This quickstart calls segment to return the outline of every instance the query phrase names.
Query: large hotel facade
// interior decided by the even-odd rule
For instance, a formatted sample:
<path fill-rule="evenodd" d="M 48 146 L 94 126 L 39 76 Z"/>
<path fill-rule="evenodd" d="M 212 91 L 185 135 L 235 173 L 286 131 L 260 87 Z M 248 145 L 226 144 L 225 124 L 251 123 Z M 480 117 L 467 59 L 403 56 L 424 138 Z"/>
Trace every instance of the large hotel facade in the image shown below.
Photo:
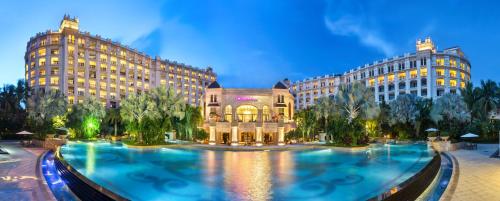
<path fill-rule="evenodd" d="M 66 95 L 70 104 L 81 102 L 87 96 L 96 96 L 108 107 L 117 107 L 120 101 L 130 94 L 141 93 L 158 86 L 168 86 L 173 89 L 179 94 L 183 95 L 187 103 L 200 106 L 205 87 L 212 82 L 216 80 L 216 76 L 210 67 L 202 69 L 168 60 L 163 60 L 159 57 L 153 58 L 143 53 L 108 39 L 101 38 L 101 36 L 79 31 L 79 20 L 65 15 L 61 22 L 59 30 L 40 33 L 30 39 L 27 44 L 25 58 L 25 77 L 29 86 L 36 93 L 51 90 L 59 90 Z"/>
<path fill-rule="evenodd" d="M 431 98 L 436 98 L 446 93 L 455 93 L 460 94 L 460 89 L 471 79 L 470 74 L 471 66 L 469 61 L 459 47 L 448 48 L 441 51 L 437 51 L 434 44 L 429 37 L 423 41 L 418 40 L 416 44 L 416 52 L 412 54 L 407 54 L 381 60 L 349 71 L 342 74 L 327 75 L 309 78 L 299 81 L 293 82 L 290 87 L 291 92 L 295 95 L 295 105 L 297 109 L 302 109 L 314 105 L 317 99 L 321 97 L 336 95 L 339 85 L 355 82 L 360 82 L 372 88 L 377 102 L 394 100 L 398 95 L 405 94 L 414 94 L 422 97 Z"/>

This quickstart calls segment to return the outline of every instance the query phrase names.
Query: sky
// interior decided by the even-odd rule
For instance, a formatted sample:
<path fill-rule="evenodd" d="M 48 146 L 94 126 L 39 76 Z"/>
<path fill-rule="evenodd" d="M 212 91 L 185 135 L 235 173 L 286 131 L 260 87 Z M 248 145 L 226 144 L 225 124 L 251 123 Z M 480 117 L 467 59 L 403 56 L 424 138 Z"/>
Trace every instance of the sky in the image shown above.
<path fill-rule="evenodd" d="M 416 39 L 430 37 L 440 50 L 455 46 L 461 47 L 470 61 L 472 68 L 472 80 L 476 85 L 485 78 L 500 81 L 500 15 L 499 9 L 500 1 L 432 0 L 407 1 L 369 0 L 271 0 L 151 0 L 63 1 L 59 0 L 43 1 L 0 1 L 0 84 L 13 83 L 24 76 L 24 57 L 27 41 L 37 33 L 57 29 L 64 14 L 79 17 L 80 29 L 130 46 L 151 55 L 203 68 L 210 65 L 217 74 L 218 81 L 224 87 L 269 88 L 278 81 L 287 78 L 293 81 L 319 75 L 343 73 L 348 70 L 374 61 L 414 52 Z"/>

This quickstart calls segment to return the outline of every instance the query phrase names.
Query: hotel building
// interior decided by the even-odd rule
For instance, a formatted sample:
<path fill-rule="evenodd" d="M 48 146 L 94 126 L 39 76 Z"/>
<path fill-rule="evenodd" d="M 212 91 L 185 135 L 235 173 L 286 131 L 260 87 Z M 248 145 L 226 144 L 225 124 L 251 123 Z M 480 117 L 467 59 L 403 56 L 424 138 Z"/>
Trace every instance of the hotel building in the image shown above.
<path fill-rule="evenodd" d="M 465 83 L 471 79 L 470 71 L 471 67 L 470 63 L 460 48 L 456 47 L 449 48 L 442 51 L 437 51 L 432 39 L 428 38 L 423 41 L 419 40 L 416 43 L 416 52 L 411 54 L 384 59 L 362 67 L 358 67 L 342 74 L 327 75 L 309 78 L 299 81 L 293 82 L 290 87 L 291 92 L 295 95 L 295 104 L 297 109 L 302 109 L 315 104 L 316 100 L 321 97 L 335 95 L 339 85 L 355 82 L 360 82 L 371 88 L 375 95 L 375 99 L 377 102 L 394 100 L 398 95 L 405 94 L 414 94 L 418 96 L 429 98 L 436 98 L 446 93 L 453 93 L 460 94 L 460 88 L 465 87 Z"/>
<path fill-rule="evenodd" d="M 216 76 L 210 67 L 202 69 L 168 60 L 163 60 L 158 56 L 154 58 L 122 44 L 79 30 L 79 20 L 65 15 L 60 25 L 59 30 L 40 33 L 30 39 L 27 44 L 25 58 L 25 77 L 29 86 L 36 93 L 51 90 L 59 90 L 65 94 L 70 104 L 81 102 L 86 96 L 96 96 L 108 107 L 116 107 L 120 100 L 131 94 L 139 94 L 155 87 L 168 86 L 173 89 L 179 94 L 183 95 L 187 103 L 199 105 L 206 86 L 215 80 Z"/>
<path fill-rule="evenodd" d="M 209 135 L 209 142 L 211 145 L 220 144 L 229 144 L 234 146 L 242 144 L 245 145 L 284 145 L 285 141 L 285 133 L 295 128 L 295 124 L 293 120 L 294 110 L 294 98 L 289 91 L 288 87 L 280 81 L 274 85 L 272 89 L 240 89 L 222 88 L 217 82 L 213 82 L 207 87 L 203 102 L 204 129 L 208 131 Z"/>

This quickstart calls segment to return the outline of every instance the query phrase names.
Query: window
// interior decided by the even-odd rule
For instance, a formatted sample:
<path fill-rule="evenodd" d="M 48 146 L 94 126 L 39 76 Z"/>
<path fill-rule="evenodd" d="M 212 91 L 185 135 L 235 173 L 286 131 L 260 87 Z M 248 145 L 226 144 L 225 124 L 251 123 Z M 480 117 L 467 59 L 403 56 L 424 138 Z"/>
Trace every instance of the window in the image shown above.
<path fill-rule="evenodd" d="M 437 58 L 436 61 L 436 65 L 439 66 L 444 66 L 444 59 L 442 58 Z"/>
<path fill-rule="evenodd" d="M 450 86 L 452 87 L 456 87 L 457 85 L 457 81 L 455 80 L 450 80 Z"/>
<path fill-rule="evenodd" d="M 453 67 L 457 67 L 457 63 L 455 59 L 451 58 L 450 57 L 449 63 L 450 61 L 450 66 Z"/>
<path fill-rule="evenodd" d="M 440 86 L 444 86 L 444 80 L 442 79 L 437 79 L 436 82 L 437 85 Z"/>
<path fill-rule="evenodd" d="M 424 68 L 420 69 L 421 78 L 422 77 L 428 76 L 427 75 L 427 69 L 425 68 Z"/>
<path fill-rule="evenodd" d="M 42 48 L 38 50 L 38 55 L 41 56 L 45 56 L 46 54 L 46 49 L 44 48 Z"/>
<path fill-rule="evenodd" d="M 444 70 L 442 69 L 436 69 L 436 72 L 437 76 L 444 76 Z"/>
<path fill-rule="evenodd" d="M 456 78 L 457 74 L 456 76 L 456 71 L 454 70 L 450 70 L 450 77 L 455 78 Z"/>

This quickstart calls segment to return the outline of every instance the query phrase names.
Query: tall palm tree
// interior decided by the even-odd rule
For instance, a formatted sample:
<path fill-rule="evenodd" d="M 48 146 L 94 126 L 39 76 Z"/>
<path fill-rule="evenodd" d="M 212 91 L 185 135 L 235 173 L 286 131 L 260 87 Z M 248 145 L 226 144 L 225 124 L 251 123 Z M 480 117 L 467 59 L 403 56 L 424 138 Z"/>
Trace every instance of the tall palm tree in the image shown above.
<path fill-rule="evenodd" d="M 120 124 L 122 120 L 120 113 L 120 109 L 118 108 L 108 108 L 106 114 L 105 121 L 113 125 L 114 129 L 114 136 L 117 136 L 118 124 Z"/>
<path fill-rule="evenodd" d="M 178 95 L 172 89 L 163 87 L 158 87 L 151 90 L 150 95 L 151 99 L 158 109 L 159 114 L 160 116 L 159 120 L 162 127 L 167 131 L 171 130 L 173 127 L 173 122 L 174 118 L 183 119 L 185 114 L 184 112 L 185 110 L 186 104 L 183 97 Z"/>
<path fill-rule="evenodd" d="M 28 101 L 28 107 L 29 105 L 28 114 L 29 118 L 35 122 L 35 126 L 39 128 L 42 133 L 38 133 L 43 136 L 48 130 L 52 129 L 50 125 L 53 117 L 57 116 L 64 115 L 67 110 L 67 103 L 65 97 L 61 92 L 57 91 L 51 91 L 44 93 L 39 93 L 36 95 L 31 97 Z"/>
<path fill-rule="evenodd" d="M 479 88 L 474 88 L 472 82 L 467 82 L 464 89 L 463 87 L 461 90 L 461 94 L 466 105 L 471 114 L 471 117 L 470 122 L 472 122 L 473 118 L 478 115 L 478 104 L 476 104 L 479 98 Z"/>
<path fill-rule="evenodd" d="M 155 102 L 149 100 L 148 96 L 145 94 L 140 95 L 132 95 L 128 97 L 128 98 L 121 102 L 121 106 L 120 113 L 123 121 L 127 122 L 129 126 L 126 128 L 134 134 L 136 134 L 136 139 L 139 143 L 143 143 L 143 129 L 146 118 L 154 119 L 159 116 L 159 112 L 156 108 Z"/>
<path fill-rule="evenodd" d="M 497 96 L 498 87 L 496 83 L 494 81 L 490 80 L 485 81 L 481 80 L 481 86 L 479 90 L 479 97 L 477 102 L 482 112 L 483 118 L 488 118 L 491 111 L 496 110 L 498 104 L 500 104 L 500 100 Z"/>
<path fill-rule="evenodd" d="M 324 120 L 323 121 L 323 128 L 325 133 L 329 133 L 327 132 L 328 124 L 328 119 L 333 115 L 335 106 L 333 100 L 329 97 L 322 97 L 318 99 L 317 103 L 314 108 L 315 116 L 318 121 Z"/>
<path fill-rule="evenodd" d="M 184 133 L 189 140 L 193 140 L 193 132 L 202 121 L 201 108 L 197 107 L 190 106 L 188 103 L 185 108 L 184 117 L 182 121 L 180 122 L 184 125 L 181 126 L 185 129 Z"/>
<path fill-rule="evenodd" d="M 335 97 L 335 104 L 338 106 L 342 116 L 346 117 L 350 124 L 355 118 L 362 117 L 368 119 L 375 118 L 378 114 L 379 111 L 375 104 L 373 92 L 360 83 L 356 82 L 348 85 L 340 85 L 338 93 Z"/>

